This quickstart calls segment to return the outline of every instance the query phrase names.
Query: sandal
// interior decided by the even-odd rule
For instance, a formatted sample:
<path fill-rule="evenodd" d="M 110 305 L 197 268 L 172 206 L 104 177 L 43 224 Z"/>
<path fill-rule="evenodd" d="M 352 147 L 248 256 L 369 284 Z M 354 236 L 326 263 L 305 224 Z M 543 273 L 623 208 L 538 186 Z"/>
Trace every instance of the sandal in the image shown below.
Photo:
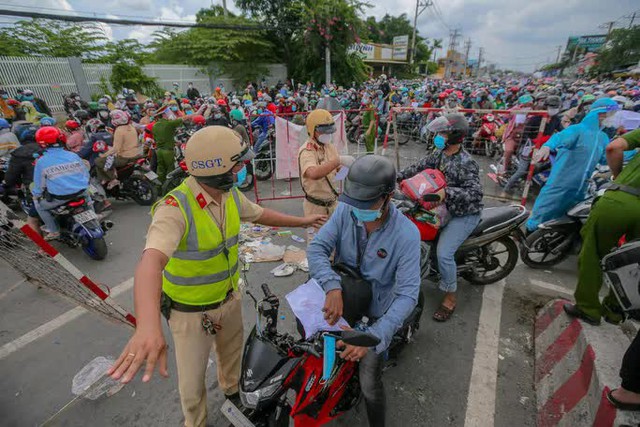
<path fill-rule="evenodd" d="M 434 320 L 440 322 L 444 322 L 450 319 L 455 310 L 455 307 L 451 308 L 446 307 L 445 305 L 441 304 L 439 308 L 434 312 L 433 317 Z"/>
<path fill-rule="evenodd" d="M 618 409 L 628 411 L 640 411 L 640 403 L 628 403 L 622 402 L 617 399 L 611 393 L 617 389 L 609 390 L 606 395 L 610 403 Z"/>

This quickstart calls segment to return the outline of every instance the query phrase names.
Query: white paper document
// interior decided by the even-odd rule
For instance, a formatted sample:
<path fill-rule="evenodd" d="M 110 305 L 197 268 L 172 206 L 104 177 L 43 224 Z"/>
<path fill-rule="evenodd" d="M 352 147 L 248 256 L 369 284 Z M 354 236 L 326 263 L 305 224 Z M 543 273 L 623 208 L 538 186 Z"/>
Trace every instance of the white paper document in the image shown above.
<path fill-rule="evenodd" d="M 341 326 L 349 327 L 349 324 L 341 317 L 337 323 L 332 326 L 328 324 L 324 318 L 324 314 L 322 310 L 324 306 L 326 296 L 324 291 L 318 283 L 314 279 L 310 279 L 309 281 L 299 286 L 294 290 L 285 296 L 292 310 L 303 326 L 306 334 L 305 338 L 308 338 L 320 330 L 325 331 L 338 331 L 342 330 Z"/>

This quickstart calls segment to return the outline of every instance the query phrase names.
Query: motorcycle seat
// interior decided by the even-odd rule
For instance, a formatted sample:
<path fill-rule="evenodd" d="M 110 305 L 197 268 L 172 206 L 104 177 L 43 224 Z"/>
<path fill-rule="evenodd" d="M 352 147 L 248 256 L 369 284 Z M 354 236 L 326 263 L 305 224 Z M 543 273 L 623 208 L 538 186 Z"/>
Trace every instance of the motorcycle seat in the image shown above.
<path fill-rule="evenodd" d="M 477 236 L 481 234 L 495 226 L 508 222 L 519 216 L 522 212 L 522 207 L 518 206 L 507 206 L 503 207 L 485 208 L 481 214 L 481 220 L 472 233 L 471 236 Z"/>

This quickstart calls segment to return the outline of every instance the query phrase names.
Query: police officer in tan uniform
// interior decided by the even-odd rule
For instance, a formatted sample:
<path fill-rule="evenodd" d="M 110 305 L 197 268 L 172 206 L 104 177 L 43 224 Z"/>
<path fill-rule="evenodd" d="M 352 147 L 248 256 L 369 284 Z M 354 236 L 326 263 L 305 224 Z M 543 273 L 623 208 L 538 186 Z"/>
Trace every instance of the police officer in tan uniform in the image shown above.
<path fill-rule="evenodd" d="M 225 127 L 211 126 L 198 131 L 187 141 L 185 159 L 190 176 L 155 205 L 144 251 L 135 272 L 134 295 L 137 324 L 136 331 L 109 372 L 112 377 L 127 384 L 146 361 L 142 382 L 149 382 L 156 364 L 161 375 L 168 376 L 166 346 L 161 326 L 161 312 L 168 320 L 175 346 L 180 396 L 186 427 L 206 426 L 206 398 L 205 377 L 210 351 L 214 350 L 216 356 L 218 383 L 224 394 L 233 401 L 238 402 L 238 387 L 243 339 L 241 296 L 239 292 L 238 240 L 241 220 L 272 226 L 306 227 L 322 225 L 327 216 L 321 214 L 298 217 L 283 214 L 254 204 L 235 188 L 247 176 L 244 161 L 253 157 L 252 151 L 237 133 Z"/>
<path fill-rule="evenodd" d="M 336 171 L 343 165 L 349 166 L 354 160 L 352 156 L 340 156 L 332 142 L 332 135 L 337 130 L 332 115 L 325 109 L 316 109 L 307 116 L 306 126 L 309 137 L 307 141 L 300 149 L 298 153 L 298 161 L 301 186 L 305 195 L 303 203 L 303 210 L 305 215 L 320 214 L 330 216 L 336 208 L 338 194 L 335 182 Z M 317 227 L 308 229 L 308 240 L 312 239 L 313 233 L 317 231 Z"/>

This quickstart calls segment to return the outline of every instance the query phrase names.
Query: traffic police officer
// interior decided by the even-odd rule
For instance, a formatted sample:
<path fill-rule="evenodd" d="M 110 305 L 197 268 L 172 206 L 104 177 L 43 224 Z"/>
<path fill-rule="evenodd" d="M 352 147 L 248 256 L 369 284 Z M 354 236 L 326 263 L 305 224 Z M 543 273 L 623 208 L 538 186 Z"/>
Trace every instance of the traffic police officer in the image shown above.
<path fill-rule="evenodd" d="M 354 159 L 350 156 L 340 156 L 335 146 L 331 143 L 333 134 L 337 130 L 332 116 L 326 109 L 316 109 L 307 115 L 306 126 L 309 137 L 307 141 L 300 149 L 298 153 L 298 161 L 300 181 L 305 197 L 303 204 L 304 215 L 320 214 L 330 216 L 336 208 L 338 193 L 334 184 L 336 173 L 341 164 L 350 165 Z M 308 233 L 308 240 L 310 241 L 317 228 L 309 228 Z"/>
<path fill-rule="evenodd" d="M 186 427 L 204 426 L 206 422 L 206 398 L 205 375 L 210 352 L 214 343 L 219 386 L 227 397 L 237 398 L 243 340 L 243 329 L 240 294 L 238 290 L 239 271 L 238 260 L 238 239 L 242 220 L 266 225 L 298 227 L 319 226 L 327 219 L 322 215 L 310 215 L 302 218 L 282 214 L 252 203 L 235 188 L 246 176 L 244 161 L 253 158 L 253 153 L 238 133 L 225 127 L 211 126 L 198 131 L 187 141 L 185 159 L 190 176 L 155 205 L 144 251 L 136 269 L 134 281 L 134 295 L 137 324 L 136 331 L 109 372 L 112 377 L 125 383 L 130 381 L 146 360 L 143 382 L 149 381 L 157 364 L 161 375 L 167 376 L 166 344 L 161 327 L 160 310 L 168 319 L 175 346 L 180 396 Z"/>

